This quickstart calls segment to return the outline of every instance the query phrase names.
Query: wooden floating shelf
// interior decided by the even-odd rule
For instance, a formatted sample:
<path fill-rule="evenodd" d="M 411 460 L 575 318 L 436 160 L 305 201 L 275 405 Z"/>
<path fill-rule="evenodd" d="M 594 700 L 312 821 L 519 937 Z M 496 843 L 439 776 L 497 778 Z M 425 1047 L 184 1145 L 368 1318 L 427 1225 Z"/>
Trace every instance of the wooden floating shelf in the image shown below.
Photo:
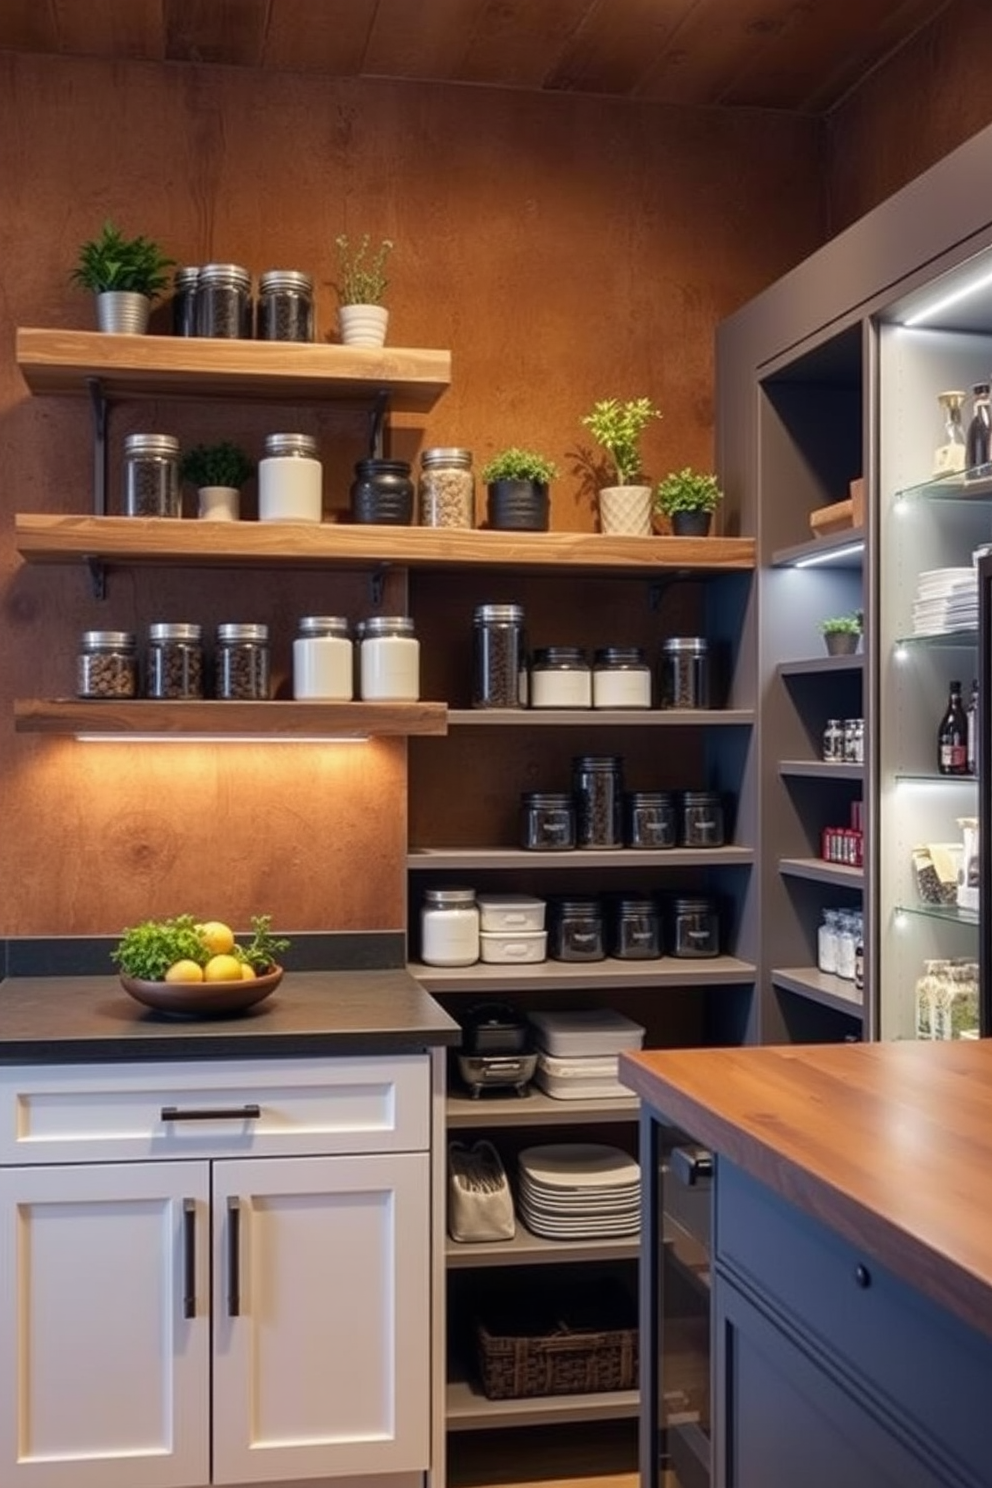
<path fill-rule="evenodd" d="M 754 567 L 754 541 L 748 538 L 615 537 L 589 533 L 531 533 L 323 523 L 318 525 L 246 521 L 211 525 L 191 519 L 36 515 L 21 514 L 15 517 L 16 548 L 31 563 L 65 563 L 86 560 L 123 563 L 214 567 L 243 566 L 313 568 L 328 565 L 376 568 L 393 565 L 414 568 L 484 566 L 557 570 L 563 566 L 592 571 L 628 570 L 645 572 L 746 570 Z"/>
<path fill-rule="evenodd" d="M 385 391 L 394 409 L 425 410 L 432 408 L 451 383 L 451 355 L 445 350 L 359 347 L 152 335 L 118 335 L 67 329 L 19 328 L 16 333 L 16 360 L 32 393 L 87 395 L 89 380 L 96 379 L 107 397 L 237 398 L 258 401 L 292 398 L 303 401 L 354 401 L 366 404 Z"/>
<path fill-rule="evenodd" d="M 700 727 L 726 726 L 741 727 L 754 725 L 754 711 L 747 709 L 597 709 L 593 708 L 571 709 L 510 708 L 506 709 L 450 709 L 449 714 L 449 727 L 494 728 L 589 728 Z"/>
<path fill-rule="evenodd" d="M 201 701 L 28 699 L 14 701 L 15 731 L 64 735 L 97 735 L 125 737 L 139 735 L 198 736 L 301 739 L 348 738 L 445 734 L 447 726 L 447 708 L 442 702 L 397 703 L 269 701 L 265 702 L 205 700 Z"/>

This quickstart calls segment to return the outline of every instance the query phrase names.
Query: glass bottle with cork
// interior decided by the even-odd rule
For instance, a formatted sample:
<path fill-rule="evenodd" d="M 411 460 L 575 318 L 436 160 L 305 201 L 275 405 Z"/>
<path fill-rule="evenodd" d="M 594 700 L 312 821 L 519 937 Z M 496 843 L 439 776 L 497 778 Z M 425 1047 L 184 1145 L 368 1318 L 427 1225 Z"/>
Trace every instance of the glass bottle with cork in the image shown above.
<path fill-rule="evenodd" d="M 968 720 L 962 701 L 960 680 L 951 680 L 949 688 L 948 703 L 939 725 L 937 741 L 937 761 L 939 774 L 960 777 L 969 773 L 967 752 L 968 740 Z"/>

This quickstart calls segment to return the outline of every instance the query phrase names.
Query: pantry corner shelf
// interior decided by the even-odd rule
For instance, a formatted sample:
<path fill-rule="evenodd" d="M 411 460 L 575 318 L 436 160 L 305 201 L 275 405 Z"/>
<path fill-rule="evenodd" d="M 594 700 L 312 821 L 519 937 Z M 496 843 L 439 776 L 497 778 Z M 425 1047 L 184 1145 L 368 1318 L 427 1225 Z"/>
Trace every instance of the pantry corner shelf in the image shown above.
<path fill-rule="evenodd" d="M 53 699 L 20 699 L 13 702 L 16 732 L 132 738 L 141 735 L 171 736 L 176 738 L 237 737 L 254 739 L 319 740 L 442 734 L 447 730 L 447 709 L 443 702 L 396 703 L 208 700 L 161 701 L 157 700 L 87 700 L 61 698 Z"/>
<path fill-rule="evenodd" d="M 864 879 L 863 869 L 845 864 L 836 863 L 817 858 L 781 858 L 779 862 L 779 871 L 783 876 L 801 878 L 812 881 L 857 889 L 862 888 Z"/>
<path fill-rule="evenodd" d="M 841 1012 L 850 1017 L 858 1019 L 864 1018 L 863 995 L 854 983 L 821 971 L 814 967 L 787 967 L 772 969 L 771 976 L 773 985 L 797 996 Z"/>

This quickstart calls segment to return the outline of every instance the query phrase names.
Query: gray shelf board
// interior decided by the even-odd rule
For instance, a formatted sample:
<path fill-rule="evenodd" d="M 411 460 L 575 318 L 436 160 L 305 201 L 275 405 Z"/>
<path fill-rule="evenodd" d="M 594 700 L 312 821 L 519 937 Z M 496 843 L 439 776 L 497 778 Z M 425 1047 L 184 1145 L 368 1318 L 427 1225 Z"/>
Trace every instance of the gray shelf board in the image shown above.
<path fill-rule="evenodd" d="M 755 713 L 750 709 L 556 709 L 523 708 L 519 709 L 448 709 L 448 727 L 517 728 L 580 728 L 707 727 L 722 726 L 741 727 L 754 725 Z"/>
<path fill-rule="evenodd" d="M 845 555 L 843 550 L 865 542 L 864 528 L 852 528 L 812 539 L 772 552 L 771 567 L 794 567 L 812 559 L 822 560 L 825 566 L 858 569 L 863 567 L 863 551 L 856 551 Z M 835 560 L 829 556 L 834 553 L 839 554 Z"/>
<path fill-rule="evenodd" d="M 512 1091 L 491 1092 L 474 1098 L 460 1088 L 449 1090 L 446 1100 L 447 1129 L 568 1126 L 584 1123 L 604 1124 L 637 1122 L 640 1100 L 632 1093 L 612 1098 L 559 1099 L 548 1095 L 532 1084 L 525 1095 L 519 1096 Z"/>
<path fill-rule="evenodd" d="M 490 1400 L 466 1380 L 453 1379 L 448 1382 L 446 1394 L 446 1420 L 449 1431 L 566 1423 L 570 1422 L 634 1418 L 639 1413 L 639 1395 L 637 1391 L 615 1391 L 596 1394 L 558 1395 L 506 1400 Z"/>
<path fill-rule="evenodd" d="M 778 764 L 778 774 L 783 777 L 797 777 L 840 780 L 861 781 L 864 777 L 864 766 L 859 764 L 840 762 L 829 762 L 814 760 L 781 760 Z"/>
<path fill-rule="evenodd" d="M 953 924 L 974 929 L 979 925 L 979 915 L 977 911 L 952 905 L 941 905 L 918 903 L 911 904 L 897 904 L 894 908 L 894 912 L 922 918 L 934 919 Z"/>
<path fill-rule="evenodd" d="M 861 651 L 850 655 L 834 656 L 826 656 L 780 663 L 777 668 L 778 674 L 782 677 L 855 672 L 864 670 L 865 656 Z"/>
<path fill-rule="evenodd" d="M 855 1019 L 862 1020 L 864 1013 L 862 993 L 854 988 L 854 984 L 829 973 L 823 973 L 815 967 L 774 968 L 771 973 L 772 984 L 795 995 L 843 1013 Z"/>
<path fill-rule="evenodd" d="M 550 868 L 579 870 L 589 868 L 600 870 L 621 869 L 625 871 L 640 867 L 718 867 L 751 865 L 754 861 L 754 850 L 746 847 L 731 846 L 722 848 L 687 849 L 683 848 L 649 850 L 639 849 L 554 851 L 546 852 L 516 848 L 472 848 L 448 847 L 411 849 L 406 859 L 410 870 L 470 870 Z"/>
<path fill-rule="evenodd" d="M 482 995 L 497 990 L 512 994 L 530 991 L 550 992 L 601 988 L 605 990 L 656 986 L 660 996 L 673 987 L 750 984 L 756 979 L 756 968 L 753 964 L 728 955 L 696 960 L 667 956 L 652 960 L 633 961 L 610 958 L 595 963 L 576 963 L 549 961 L 527 965 L 502 965 L 478 963 L 460 968 L 436 967 L 414 962 L 408 968 L 426 990 L 433 993 L 465 992 Z"/>
<path fill-rule="evenodd" d="M 465 1243 L 446 1238 L 446 1264 L 448 1269 L 499 1268 L 518 1265 L 551 1264 L 558 1265 L 593 1261 L 636 1260 L 639 1254 L 640 1236 L 617 1239 L 574 1240 L 552 1240 L 532 1235 L 518 1220 L 515 1236 L 511 1240 Z"/>
<path fill-rule="evenodd" d="M 834 863 L 816 858 L 781 858 L 778 863 L 779 871 L 783 876 L 804 878 L 813 881 L 847 887 L 861 888 L 864 880 L 863 869 L 847 865 Z"/>
<path fill-rule="evenodd" d="M 925 650 L 942 649 L 974 649 L 978 643 L 978 633 L 976 629 L 962 629 L 925 633 L 914 633 L 904 636 L 898 637 L 894 643 L 896 647 Z"/>
<path fill-rule="evenodd" d="M 894 501 L 956 501 L 979 502 L 992 506 L 992 476 L 970 477 L 967 471 L 936 477 L 915 485 L 897 490 L 894 495 Z"/>

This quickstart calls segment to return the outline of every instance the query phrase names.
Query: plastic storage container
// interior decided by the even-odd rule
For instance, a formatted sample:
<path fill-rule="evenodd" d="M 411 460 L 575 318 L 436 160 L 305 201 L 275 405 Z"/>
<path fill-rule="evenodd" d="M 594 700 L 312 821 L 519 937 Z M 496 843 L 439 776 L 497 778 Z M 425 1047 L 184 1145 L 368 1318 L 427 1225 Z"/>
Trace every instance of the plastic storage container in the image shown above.
<path fill-rule="evenodd" d="M 535 1082 L 546 1094 L 555 1099 L 608 1099 L 629 1095 L 629 1090 L 618 1078 L 618 1055 L 557 1057 L 540 1051 L 537 1056 Z"/>
<path fill-rule="evenodd" d="M 439 527 L 473 528 L 475 524 L 475 482 L 472 466 L 472 453 L 467 449 L 452 447 L 441 447 L 422 450 L 418 493 L 420 522 L 422 526 Z"/>
<path fill-rule="evenodd" d="M 299 620 L 298 633 L 293 643 L 293 694 L 295 699 L 312 700 L 350 701 L 354 692 L 354 655 L 346 617 L 337 616 L 304 616 Z"/>
<path fill-rule="evenodd" d="M 586 654 L 581 648 L 570 646 L 552 646 L 535 649 L 531 662 L 529 685 L 530 707 L 535 708 L 590 708 L 592 704 L 592 673 Z"/>
<path fill-rule="evenodd" d="M 269 633 L 267 625 L 250 623 L 223 623 L 217 627 L 215 666 L 215 695 L 220 700 L 263 700 L 269 697 L 270 681 Z"/>
<path fill-rule="evenodd" d="M 525 675 L 524 628 L 524 610 L 517 604 L 487 603 L 476 607 L 473 622 L 473 658 L 472 707 L 481 709 L 516 708 L 523 706 L 524 698 L 521 687 L 521 678 Z"/>
<path fill-rule="evenodd" d="M 147 697 L 157 699 L 198 699 L 204 696 L 204 661 L 202 641 L 202 626 L 194 623 L 155 622 L 149 626 L 145 673 L 145 688 Z"/>
<path fill-rule="evenodd" d="M 179 440 L 175 436 L 157 433 L 134 433 L 125 437 L 123 447 L 123 508 L 126 516 L 181 518 L 181 488 L 179 470 Z"/>
<path fill-rule="evenodd" d="M 651 705 L 651 672 L 643 649 L 636 647 L 605 647 L 594 651 L 592 679 L 592 707 L 599 709 L 649 709 Z"/>
<path fill-rule="evenodd" d="M 360 696 L 367 701 L 418 701 L 420 694 L 420 644 L 416 637 L 413 619 L 407 616 L 374 616 L 358 623 Z"/>
<path fill-rule="evenodd" d="M 421 914 L 421 957 L 426 964 L 438 966 L 462 966 L 474 964 L 479 959 L 480 949 L 479 912 L 473 888 L 451 886 L 426 889 Z"/>
<path fill-rule="evenodd" d="M 322 466 L 317 456 L 318 447 L 316 439 L 304 433 L 280 432 L 267 435 L 264 442 L 264 455 L 258 466 L 258 509 L 260 521 L 282 521 L 318 524 L 322 518 Z"/>
<path fill-rule="evenodd" d="M 136 697 L 137 690 L 136 638 L 133 632 L 103 630 L 82 632 L 78 651 L 76 691 L 79 698 L 113 700 Z"/>
<path fill-rule="evenodd" d="M 524 964 L 544 961 L 546 957 L 547 932 L 543 930 L 519 931 L 504 930 L 489 932 L 480 932 L 480 955 L 483 963 L 502 964 Z"/>
<path fill-rule="evenodd" d="M 536 1032 L 537 1041 L 545 1051 L 555 1056 L 565 1057 L 614 1055 L 623 1050 L 642 1048 L 645 1034 L 644 1027 L 612 1008 L 531 1012 L 528 1017 Z"/>
<path fill-rule="evenodd" d="M 541 931 L 545 928 L 546 903 L 543 899 L 523 894 L 478 893 L 476 897 L 480 913 L 480 929 L 485 932 Z"/>

